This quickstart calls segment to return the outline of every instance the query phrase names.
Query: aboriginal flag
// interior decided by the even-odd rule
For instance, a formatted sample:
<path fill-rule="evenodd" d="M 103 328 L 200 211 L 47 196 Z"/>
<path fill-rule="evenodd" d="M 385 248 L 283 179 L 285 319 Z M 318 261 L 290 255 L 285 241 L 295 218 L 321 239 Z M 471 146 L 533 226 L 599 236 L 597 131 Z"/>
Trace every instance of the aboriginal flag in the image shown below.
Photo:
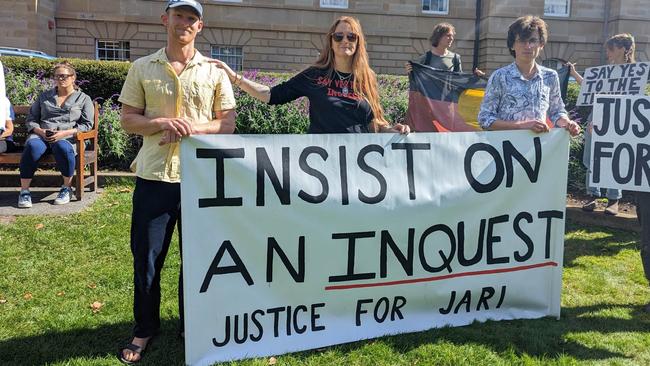
<path fill-rule="evenodd" d="M 457 73 L 439 70 L 416 63 L 411 63 L 413 68 L 409 76 L 410 85 L 409 92 L 409 102 L 407 114 L 407 122 L 414 131 L 425 132 L 453 132 L 476 131 L 481 130 L 477 118 L 488 80 L 469 73 Z M 568 83 L 569 71 L 567 66 L 558 71 L 562 97 L 565 98 Z"/>

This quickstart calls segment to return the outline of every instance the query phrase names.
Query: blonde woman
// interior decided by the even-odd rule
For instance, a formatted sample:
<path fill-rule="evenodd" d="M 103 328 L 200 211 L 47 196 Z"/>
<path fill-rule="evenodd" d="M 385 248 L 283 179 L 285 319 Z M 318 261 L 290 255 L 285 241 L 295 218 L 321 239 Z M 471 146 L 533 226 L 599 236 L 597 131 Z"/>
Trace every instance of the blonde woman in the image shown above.
<path fill-rule="evenodd" d="M 391 127 L 385 119 L 379 100 L 378 86 L 375 74 L 370 68 L 366 48 L 365 39 L 360 23 L 353 17 L 344 16 L 337 19 L 332 25 L 326 35 L 325 43 L 319 57 L 313 65 L 281 84 L 271 87 L 254 82 L 233 71 L 228 65 L 218 60 L 211 61 L 225 71 L 233 84 L 239 87 L 254 98 L 271 105 L 284 104 L 301 97 L 307 97 L 309 101 L 309 112 L 310 122 L 308 133 L 345 133 L 390 132 L 409 133 L 409 126 L 399 124 Z"/>
<path fill-rule="evenodd" d="M 631 34 L 618 34 L 608 39 L 605 43 L 605 50 L 609 64 L 614 64 L 635 63 L 635 41 Z M 622 196 L 622 192 L 620 189 L 606 188 L 606 196 L 608 200 L 607 206 L 605 210 L 605 214 L 614 216 L 618 214 L 618 203 Z M 588 194 L 591 198 L 582 208 L 584 211 L 591 212 L 596 208 L 596 200 L 601 197 L 601 191 L 600 187 L 593 187 L 589 186 L 588 175 L 586 185 Z M 585 136 L 583 160 L 583 164 L 590 170 L 590 150 L 588 147 L 591 143 L 591 134 L 592 126 L 591 124 L 592 116 L 588 116 L 589 126 L 586 131 Z M 575 78 L 578 83 L 582 85 L 583 77 L 576 71 L 574 63 L 566 63 L 570 68 L 571 75 Z"/>

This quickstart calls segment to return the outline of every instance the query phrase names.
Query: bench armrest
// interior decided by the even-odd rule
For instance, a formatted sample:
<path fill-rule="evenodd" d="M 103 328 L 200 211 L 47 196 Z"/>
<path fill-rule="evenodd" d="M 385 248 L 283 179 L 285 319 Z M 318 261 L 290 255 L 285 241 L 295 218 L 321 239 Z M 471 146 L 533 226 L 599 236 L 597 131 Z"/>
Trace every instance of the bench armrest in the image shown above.
<path fill-rule="evenodd" d="M 89 139 L 98 137 L 97 136 L 97 131 L 95 130 L 90 130 L 92 131 L 78 132 L 75 135 L 75 136 L 78 141 L 88 140 Z"/>

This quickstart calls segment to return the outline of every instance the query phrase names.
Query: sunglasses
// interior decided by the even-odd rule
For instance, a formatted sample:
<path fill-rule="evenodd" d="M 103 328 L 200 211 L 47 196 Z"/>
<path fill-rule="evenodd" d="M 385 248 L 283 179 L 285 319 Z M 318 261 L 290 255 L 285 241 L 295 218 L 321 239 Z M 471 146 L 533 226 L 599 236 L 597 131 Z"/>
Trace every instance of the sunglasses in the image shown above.
<path fill-rule="evenodd" d="M 54 79 L 59 81 L 63 81 L 68 79 L 69 78 L 73 76 L 73 74 L 57 74 L 53 76 Z"/>
<path fill-rule="evenodd" d="M 346 33 L 348 34 L 341 32 L 336 32 L 332 34 L 333 41 L 340 42 L 346 37 L 349 42 L 356 42 L 358 38 L 358 35 L 354 33 Z"/>

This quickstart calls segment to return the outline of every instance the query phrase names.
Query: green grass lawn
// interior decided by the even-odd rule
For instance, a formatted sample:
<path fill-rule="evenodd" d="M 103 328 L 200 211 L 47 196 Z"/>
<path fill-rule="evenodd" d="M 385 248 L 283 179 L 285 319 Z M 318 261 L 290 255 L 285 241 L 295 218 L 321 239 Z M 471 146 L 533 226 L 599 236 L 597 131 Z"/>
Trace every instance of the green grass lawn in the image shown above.
<path fill-rule="evenodd" d="M 64 217 L 20 217 L 13 223 L 0 223 L 0 365 L 113 365 L 117 363 L 114 355 L 119 345 L 128 340 L 131 331 L 132 269 L 129 240 L 131 186 L 112 187 L 107 190 L 91 208 L 80 214 Z M 561 320 L 547 319 L 477 323 L 465 327 L 440 329 L 331 347 L 324 350 L 277 356 L 277 365 L 501 365 L 575 364 L 650 365 L 650 316 L 641 311 L 641 306 L 650 300 L 650 290 L 643 275 L 638 252 L 638 234 L 584 226 L 569 223 L 567 227 Z M 180 365 L 184 363 L 182 341 L 176 337 L 177 318 L 176 287 L 179 258 L 178 246 L 174 243 L 163 272 L 163 333 L 148 349 L 141 364 L 158 365 Z M 267 358 L 229 363 L 235 365 L 268 365 Z"/>

